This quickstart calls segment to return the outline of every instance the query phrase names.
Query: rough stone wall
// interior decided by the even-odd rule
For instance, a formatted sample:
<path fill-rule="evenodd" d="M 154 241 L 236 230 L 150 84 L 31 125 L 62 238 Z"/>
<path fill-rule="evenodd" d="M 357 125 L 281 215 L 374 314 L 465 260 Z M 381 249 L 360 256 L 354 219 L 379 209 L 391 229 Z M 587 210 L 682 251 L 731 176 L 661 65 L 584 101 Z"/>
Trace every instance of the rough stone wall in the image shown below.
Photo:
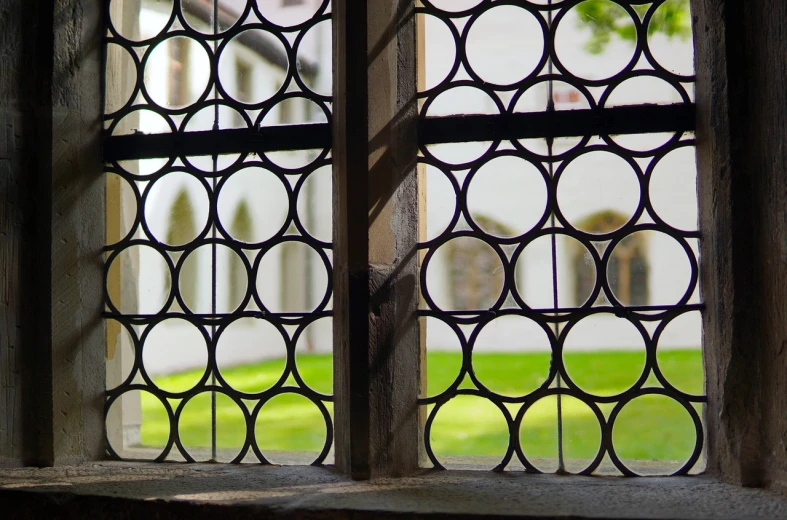
<path fill-rule="evenodd" d="M 50 217 L 47 223 L 51 283 L 46 289 L 49 298 L 41 316 L 50 322 L 47 355 L 51 361 L 50 376 L 52 383 L 50 402 L 46 402 L 46 410 L 53 417 L 42 443 L 47 451 L 51 445 L 52 457 L 38 461 L 44 464 L 70 464 L 103 458 L 103 418 L 105 359 L 105 325 L 101 315 L 103 308 L 103 269 L 102 252 L 105 241 L 105 184 L 101 161 L 102 67 L 102 45 L 101 14 L 104 2 L 97 0 L 55 0 L 53 8 L 52 36 L 54 49 L 51 72 L 51 161 L 45 166 L 41 177 L 51 190 Z M 49 0 L 41 4 L 53 6 Z"/>
<path fill-rule="evenodd" d="M 27 64 L 35 63 L 40 50 L 34 38 L 26 38 L 25 27 L 32 23 L 36 16 L 34 3 L 23 0 L 4 0 L 0 5 L 0 465 L 20 465 L 23 458 L 23 412 L 26 408 L 22 401 L 27 389 L 23 383 L 23 358 L 26 354 L 24 346 L 30 343 L 34 331 L 24 312 L 30 308 L 33 279 L 29 267 L 34 251 L 34 214 L 30 198 L 32 171 L 35 167 L 32 151 L 38 138 L 35 122 L 36 104 L 36 74 Z"/>
<path fill-rule="evenodd" d="M 102 456 L 103 324 L 101 318 L 101 249 L 104 237 L 104 193 L 101 178 L 101 89 L 100 0 L 3 0 L 0 4 L 0 210 L 0 416 L 0 465 L 73 463 Z"/>
<path fill-rule="evenodd" d="M 782 0 L 760 0 L 747 3 L 743 13 L 745 26 L 743 39 L 745 51 L 743 76 L 747 79 L 748 89 L 736 97 L 741 104 L 742 145 L 739 149 L 756 201 L 752 206 L 751 218 L 756 242 L 752 256 L 751 283 L 759 287 L 759 333 L 755 332 L 748 347 L 761 350 L 761 370 L 753 380 L 761 382 L 762 432 L 760 459 L 762 463 L 762 482 L 787 492 L 787 26 L 787 3 Z"/>
<path fill-rule="evenodd" d="M 787 143 L 787 33 L 783 22 L 787 17 L 787 4 L 781 0 L 693 0 L 692 5 L 695 23 L 697 74 L 699 196 L 703 242 L 702 274 L 703 296 L 707 308 L 703 319 L 708 402 L 707 408 L 709 471 L 731 482 L 749 486 L 770 485 L 787 489 L 787 376 L 787 301 Z"/>

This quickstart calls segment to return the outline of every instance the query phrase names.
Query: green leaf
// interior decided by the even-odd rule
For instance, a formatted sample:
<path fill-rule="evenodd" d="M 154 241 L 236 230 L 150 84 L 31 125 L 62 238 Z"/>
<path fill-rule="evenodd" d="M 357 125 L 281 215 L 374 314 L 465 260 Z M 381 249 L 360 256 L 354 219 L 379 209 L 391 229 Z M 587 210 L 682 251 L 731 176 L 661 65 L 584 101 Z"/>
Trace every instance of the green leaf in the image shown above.
<path fill-rule="evenodd" d="M 601 54 L 614 37 L 627 41 L 636 41 L 637 36 L 635 24 L 631 17 L 621 5 L 611 0 L 586 0 L 575 7 L 578 17 L 577 23 L 578 27 L 590 30 L 590 36 L 585 45 L 585 49 L 592 54 Z M 655 10 L 648 26 L 648 35 L 660 33 L 670 38 L 679 38 L 684 40 L 691 36 L 691 21 L 689 9 L 689 0 L 668 0 L 661 4 L 643 4 L 632 6 L 642 21 L 648 12 Z"/>

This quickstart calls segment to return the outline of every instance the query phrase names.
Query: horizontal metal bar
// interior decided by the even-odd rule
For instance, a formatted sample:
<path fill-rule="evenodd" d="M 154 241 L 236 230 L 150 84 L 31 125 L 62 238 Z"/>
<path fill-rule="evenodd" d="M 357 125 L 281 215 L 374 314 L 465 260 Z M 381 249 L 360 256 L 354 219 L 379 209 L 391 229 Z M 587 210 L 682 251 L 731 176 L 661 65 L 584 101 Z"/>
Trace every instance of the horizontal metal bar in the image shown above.
<path fill-rule="evenodd" d="M 322 149 L 331 147 L 331 131 L 329 122 L 312 124 L 269 126 L 252 129 L 236 129 L 156 134 L 132 134 L 106 137 L 104 144 L 104 158 L 106 162 L 141 159 L 164 158 L 183 156 L 198 156 L 297 150 Z"/>
<path fill-rule="evenodd" d="M 563 307 L 555 309 L 535 309 L 507 308 L 496 310 L 448 311 L 429 309 L 422 309 L 418 311 L 418 317 L 432 317 L 466 323 L 477 323 L 485 319 L 495 318 L 499 316 L 517 315 L 527 317 L 547 323 L 559 323 L 596 314 L 612 314 L 620 318 L 626 318 L 631 317 L 640 321 L 654 321 L 663 319 L 666 313 L 673 311 L 683 313 L 693 311 L 702 311 L 706 308 L 704 303 L 696 304 L 639 306 L 621 307 L 608 306 L 588 307 Z"/>
<path fill-rule="evenodd" d="M 697 304 L 669 305 L 654 305 L 632 306 L 617 307 L 608 305 L 604 306 L 580 307 L 565 307 L 551 308 L 523 309 L 515 307 L 508 307 L 497 310 L 460 310 L 444 311 L 426 310 L 428 309 L 419 310 L 419 315 L 428 316 L 442 315 L 447 316 L 470 316 L 506 314 L 511 312 L 515 313 L 521 311 L 538 314 L 565 314 L 579 312 L 622 314 L 634 312 L 656 312 L 676 310 L 686 311 L 687 310 L 704 310 L 704 304 L 699 303 Z"/>
<path fill-rule="evenodd" d="M 281 312 L 277 313 L 258 311 L 240 311 L 231 313 L 193 314 L 188 314 L 181 312 L 169 312 L 154 314 L 119 314 L 107 311 L 102 313 L 102 318 L 131 322 L 140 322 L 159 321 L 167 319 L 181 319 L 199 322 L 210 322 L 243 318 L 266 319 L 289 319 L 323 317 L 328 317 L 333 315 L 332 309 L 322 311 L 300 312 Z"/>
<path fill-rule="evenodd" d="M 695 127 L 695 106 L 686 103 L 670 105 L 644 105 L 564 111 L 484 115 L 465 115 L 425 118 L 419 122 L 419 141 L 421 145 L 431 144 L 516 139 L 692 131 Z M 107 162 L 126 160 L 160 158 L 183 156 L 197 156 L 329 148 L 331 144 L 331 128 L 329 123 L 263 127 L 256 129 L 243 129 L 157 134 L 134 134 L 106 137 L 104 145 L 104 157 Z"/>
<path fill-rule="evenodd" d="M 682 103 L 670 105 L 643 105 L 577 110 L 487 115 L 465 115 L 425 118 L 419 122 L 419 141 L 421 145 L 431 144 L 488 141 L 537 138 L 546 138 L 649 133 L 687 131 L 693 131 L 695 127 L 695 108 L 693 104 Z"/>

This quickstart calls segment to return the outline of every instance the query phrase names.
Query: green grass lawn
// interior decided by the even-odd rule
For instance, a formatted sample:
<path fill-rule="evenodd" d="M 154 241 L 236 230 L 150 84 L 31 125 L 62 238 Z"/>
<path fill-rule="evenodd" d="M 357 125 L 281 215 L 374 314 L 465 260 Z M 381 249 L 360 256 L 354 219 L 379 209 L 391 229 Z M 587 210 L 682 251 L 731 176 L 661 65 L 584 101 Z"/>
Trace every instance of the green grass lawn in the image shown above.
<path fill-rule="evenodd" d="M 620 458 L 632 460 L 685 460 L 694 446 L 694 427 L 689 415 L 678 403 L 660 396 L 645 396 L 632 401 L 620 414 L 614 433 L 614 442 Z M 498 408 L 486 400 L 470 396 L 461 396 L 444 405 L 435 419 L 431 437 L 433 449 L 438 456 L 479 455 L 503 456 L 508 436 L 503 416 Z M 310 401 L 296 394 L 273 398 L 263 409 L 255 429 L 262 450 L 320 451 L 325 437 L 325 426 L 320 412 Z M 611 395 L 630 387 L 641 374 L 645 356 L 640 351 L 565 353 L 565 363 L 570 376 L 587 391 L 601 395 Z M 549 353 L 501 353 L 476 355 L 473 361 L 477 376 L 489 388 L 501 394 L 520 395 L 537 387 L 543 380 L 549 367 Z M 600 433 L 593 411 L 576 398 L 563 397 L 560 404 L 562 408 L 565 458 L 592 459 L 599 445 Z M 535 403 L 526 414 L 520 434 L 522 446 L 528 456 L 554 458 L 557 454 L 557 397 L 550 397 Z M 659 366 L 672 384 L 686 392 L 701 393 L 703 380 L 700 350 L 674 350 L 659 352 Z M 180 437 L 187 447 L 210 447 L 210 396 L 205 394 L 192 399 L 181 416 Z M 224 376 L 231 385 L 243 391 L 259 391 L 277 383 L 283 369 L 284 361 L 276 360 L 224 370 Z M 238 448 L 246 436 L 243 415 L 231 399 L 217 395 L 217 445 L 221 448 Z M 148 446 L 164 446 L 169 427 L 163 406 L 148 394 L 142 393 L 142 443 Z M 455 380 L 461 361 L 459 354 L 444 352 L 429 353 L 427 361 L 429 396 L 441 392 Z M 332 361 L 328 355 L 300 356 L 297 361 L 302 378 L 316 390 L 329 393 L 332 386 Z M 187 372 L 155 379 L 163 388 L 174 390 L 188 389 L 202 373 Z M 519 404 L 508 407 L 513 417 L 517 413 Z M 613 405 L 602 405 L 602 411 L 607 415 Z M 466 379 L 461 387 L 473 388 Z"/>

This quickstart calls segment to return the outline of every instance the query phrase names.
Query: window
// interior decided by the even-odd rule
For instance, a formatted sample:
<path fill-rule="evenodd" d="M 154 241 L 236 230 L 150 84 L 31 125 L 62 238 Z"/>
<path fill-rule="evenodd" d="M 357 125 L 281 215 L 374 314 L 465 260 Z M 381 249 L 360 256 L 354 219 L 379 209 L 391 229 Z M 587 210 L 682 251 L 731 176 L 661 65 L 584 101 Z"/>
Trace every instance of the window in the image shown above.
<path fill-rule="evenodd" d="M 241 60 L 236 60 L 236 94 L 235 98 L 242 103 L 247 104 L 251 103 L 253 99 L 252 96 L 253 69 L 249 64 Z M 238 112 L 235 115 L 238 127 L 242 127 L 246 126 L 243 116 Z"/>
<path fill-rule="evenodd" d="M 552 99 L 556 108 L 574 107 L 578 108 L 583 106 L 583 97 L 580 91 L 574 87 L 566 85 L 562 85 L 558 88 L 553 88 Z"/>
<path fill-rule="evenodd" d="M 168 42 L 170 55 L 169 76 L 169 102 L 170 106 L 177 107 L 183 106 L 187 101 L 189 95 L 188 90 L 190 82 L 187 76 L 189 53 L 189 41 L 184 38 L 173 38 Z"/>
<path fill-rule="evenodd" d="M 109 144 L 107 168 L 120 190 L 134 195 L 124 202 L 137 208 L 117 208 L 129 216 L 128 232 L 107 247 L 108 278 L 120 288 L 107 291 L 108 319 L 131 348 L 121 352 L 120 372 L 107 392 L 108 451 L 111 458 L 190 461 L 322 463 L 331 455 L 333 441 L 330 343 L 331 297 L 331 259 L 330 222 L 314 222 L 330 210 L 330 199 L 312 194 L 323 171 L 330 168 L 330 130 L 327 126 L 295 124 L 309 120 L 298 113 L 286 118 L 290 105 L 330 115 L 330 94 L 315 92 L 328 81 L 311 65 L 328 40 L 315 40 L 311 34 L 330 35 L 329 2 L 323 1 L 310 12 L 284 14 L 276 3 L 220 1 L 204 2 L 142 2 L 111 10 L 106 44 L 124 56 L 139 55 L 123 73 L 145 96 L 122 100 L 104 119 L 122 155 L 113 156 Z M 162 140 L 150 150 L 145 143 L 151 134 Z"/>
<path fill-rule="evenodd" d="M 252 67 L 248 64 L 240 60 L 236 61 L 236 94 L 235 98 L 239 101 L 247 104 L 252 102 Z"/>
<path fill-rule="evenodd" d="M 307 289 L 308 285 L 308 257 L 305 250 L 296 242 L 288 242 L 282 247 L 281 252 L 282 273 L 281 278 L 281 307 L 284 312 L 296 312 L 303 311 L 308 305 Z"/>
<path fill-rule="evenodd" d="M 626 238 L 613 250 L 607 261 L 607 284 L 616 301 L 623 305 L 635 307 L 646 306 L 648 297 L 648 267 L 646 238 L 642 235 L 634 235 Z M 577 248 L 574 254 L 573 265 L 575 275 L 575 306 L 584 305 L 584 300 L 580 301 L 583 295 L 592 294 L 595 283 L 596 268 L 592 256 L 583 248 Z M 625 217 L 612 211 L 602 211 L 585 219 L 581 227 L 593 233 L 602 234 L 621 228 L 626 222 Z M 597 299 L 599 305 L 610 305 L 610 301 L 605 290 Z M 604 253 L 604 249 L 609 243 L 592 243 L 601 257 Z"/>
<path fill-rule="evenodd" d="M 704 441 L 698 411 L 706 397 L 674 387 L 648 350 L 664 348 L 668 330 L 683 314 L 699 313 L 696 221 L 686 229 L 674 224 L 657 199 L 661 167 L 693 144 L 692 75 L 666 71 L 657 54 L 644 52 L 643 26 L 665 3 L 636 6 L 604 0 L 633 24 L 635 40 L 613 40 L 639 59 L 579 53 L 570 28 L 582 21 L 572 3 L 483 2 L 464 10 L 429 1 L 416 9 L 423 31 L 420 78 L 415 53 L 403 46 L 378 55 L 398 68 L 368 67 L 352 44 L 338 58 L 344 91 L 330 97 L 330 73 L 321 54 L 330 39 L 329 1 L 322 2 L 306 20 L 275 22 L 276 14 L 257 2 L 238 12 L 233 24 L 179 28 L 181 16 L 165 17 L 151 42 L 110 30 L 109 44 L 144 55 L 138 66 L 152 62 L 159 46 L 178 37 L 189 41 L 189 93 L 202 92 L 191 104 L 176 109 L 160 106 L 155 79 L 138 73 L 148 94 L 107 115 L 109 170 L 126 181 L 141 205 L 131 236 L 109 246 L 108 265 L 127 250 L 138 248 L 181 282 L 189 258 L 199 259 L 199 277 L 209 289 L 196 305 L 180 310 L 164 276 L 164 298 L 128 313 L 109 300 L 109 318 L 123 324 L 140 357 L 127 380 L 108 391 L 108 415 L 134 392 L 142 404 L 141 439 L 153 460 L 271 461 L 298 447 L 277 428 L 291 399 L 309 409 L 314 421 L 298 427 L 313 440 L 307 462 L 348 464 L 348 443 L 332 449 L 335 417 L 338 438 L 364 434 L 348 426 L 364 412 L 350 386 L 370 391 L 370 377 L 396 375 L 397 384 L 374 384 L 397 412 L 408 402 L 410 442 L 400 450 L 417 463 L 418 429 L 431 465 L 450 468 L 455 445 L 482 421 L 462 421 L 471 417 L 491 417 L 490 467 L 543 471 L 648 473 L 640 453 L 627 450 L 615 431 L 637 405 L 659 400 L 676 409 L 691 441 L 674 471 L 683 474 L 696 468 Z M 161 241 L 147 214 L 157 203 L 152 191 L 163 179 L 180 173 L 192 179 L 204 209 L 186 245 Z M 612 369 L 589 387 L 572 354 L 623 326 L 642 361 L 642 372 L 621 389 L 608 389 Z M 421 359 L 416 347 L 415 316 L 439 321 L 458 350 L 458 366 L 441 390 L 432 392 L 429 372 L 399 359 Z M 319 391 L 298 348 L 314 323 L 339 317 L 348 340 L 335 345 L 339 391 Z M 443 229 L 418 243 L 418 171 L 442 174 L 448 200 Z M 154 350 L 175 343 L 165 323 L 177 321 L 191 332 L 186 345 L 197 368 L 166 374 L 147 369 Z M 484 348 L 505 360 L 521 349 L 532 349 L 538 370 L 509 388 L 493 385 L 486 375 L 507 367 L 504 361 L 485 365 Z M 646 255 L 666 250 L 648 237 L 655 234 L 681 256 L 686 277 L 677 298 L 656 292 L 658 276 L 672 276 Z M 334 205 L 314 206 L 304 185 L 338 157 Z M 582 217 L 607 208 L 624 216 L 613 227 L 591 229 Z M 242 378 L 241 361 L 276 367 L 276 377 Z M 253 239 L 234 223 L 241 196 L 253 214 Z M 254 76 L 274 82 L 243 84 L 239 55 L 254 56 Z M 311 231 L 326 221 L 340 226 L 341 247 Z M 577 248 L 590 257 L 593 274 L 570 276 Z M 234 131 L 221 126 L 232 109 L 254 125 Z M 554 455 L 529 444 L 545 431 L 554 432 Z M 366 168 L 371 162 L 386 173 L 389 163 L 403 169 L 396 178 L 381 180 Z M 666 101 L 638 84 L 663 81 L 672 89 Z M 397 96 L 373 100 L 366 88 L 378 81 Z M 582 290 L 599 306 L 578 309 L 571 300 Z M 155 290 L 157 282 L 139 271 L 137 292 Z M 408 343 L 392 352 L 369 352 L 394 340 Z M 132 134 L 122 122 L 132 114 L 140 134 Z M 222 75 L 235 73 L 236 89 L 225 88 Z M 412 416 L 420 384 L 420 423 Z M 159 428 L 146 435 L 145 413 Z M 361 8 L 345 22 L 352 27 L 365 12 Z M 420 197 L 431 190 L 432 181 L 420 183 Z M 342 150 L 330 151 L 332 131 Z M 123 449 L 110 447 L 111 456 L 124 458 Z M 334 256 L 342 263 L 340 273 L 333 273 Z M 377 334 L 386 323 L 401 326 Z M 209 67 L 197 67 L 196 53 Z"/>
<path fill-rule="evenodd" d="M 293 112 L 293 100 L 286 100 L 279 105 L 279 120 L 280 124 L 288 124 L 293 122 L 295 118 Z"/>
<path fill-rule="evenodd" d="M 229 290 L 229 307 L 236 305 L 244 299 L 247 282 L 246 268 L 239 256 L 232 255 L 230 263 L 229 278 L 228 284 Z M 238 203 L 232 222 L 231 229 L 231 236 L 244 243 L 252 243 L 254 234 L 253 223 L 247 201 L 244 199 Z"/>
<path fill-rule="evenodd" d="M 698 105 L 715 109 L 698 111 L 698 120 L 703 251 L 702 272 L 706 307 L 704 330 L 707 339 L 709 463 L 724 480 L 756 486 L 766 484 L 785 457 L 777 445 L 784 429 L 772 405 L 784 394 L 783 357 L 778 356 L 784 321 L 777 314 L 784 299 L 781 274 L 784 199 L 772 188 L 782 179 L 777 146 L 783 139 L 779 94 L 785 90 L 776 50 L 785 40 L 780 25 L 784 4 L 770 0 L 746 5 L 752 16 L 740 17 L 738 11 L 712 9 L 712 2 L 692 2 L 698 27 Z M 43 440 L 49 446 L 30 449 L 36 464 L 47 465 L 99 460 L 104 448 L 100 438 L 102 407 L 85 395 L 99 396 L 105 384 L 98 368 L 104 356 L 103 322 L 98 320 L 103 296 L 88 288 L 99 286 L 104 267 L 84 256 L 63 255 L 63 247 L 95 252 L 103 242 L 104 191 L 99 182 L 71 183 L 74 179 L 97 179 L 99 167 L 92 163 L 101 152 L 98 100 L 102 98 L 99 74 L 101 33 L 94 28 L 105 12 L 121 10 L 121 2 L 113 0 L 107 9 L 75 9 L 67 24 L 43 10 L 38 34 L 59 44 L 42 46 L 45 54 L 54 49 L 55 64 L 77 57 L 80 65 L 65 75 L 47 59 L 26 59 L 25 47 L 8 49 L 10 59 L 30 64 L 27 69 L 11 70 L 10 80 L 38 77 L 42 85 L 55 78 L 59 91 L 69 93 L 49 124 L 24 111 L 13 119 L 39 131 L 55 131 L 55 139 L 34 139 L 35 146 L 16 149 L 24 160 L 5 161 L 9 180 L 28 178 L 28 158 L 40 165 L 38 181 L 54 181 L 55 194 L 73 194 L 64 198 L 38 189 L 41 183 L 9 182 L 6 208 L 13 216 L 33 210 L 40 227 L 31 241 L 28 226 L 8 228 L 11 265 L 22 265 L 22 271 L 8 268 L 6 317 L 18 326 L 8 328 L 1 354 L 5 380 L 1 386 L 8 404 L 2 413 L 15 427 L 11 439 L 22 439 L 24 443 L 2 443 L 2 454 L 10 464 L 32 464 L 24 453 L 28 441 Z M 136 222 L 138 195 L 125 180 L 127 187 L 119 193 L 107 192 L 107 205 L 121 199 L 125 210 L 115 224 L 107 222 L 107 234 L 112 245 L 126 237 L 125 223 Z M 9 34 L 19 41 L 30 35 L 30 25 L 16 22 L 21 6 L 9 9 Z M 81 116 L 65 127 L 59 123 L 63 107 Z M 108 78 L 107 92 L 125 89 L 122 77 Z M 38 407 L 34 417 L 24 405 L 28 398 L 51 405 Z M 640 484 L 626 481 L 613 485 L 625 494 Z M 121 59 L 127 51 L 116 44 L 106 57 Z M 44 384 L 27 385 L 26 372 L 37 382 L 51 381 L 54 392 Z M 341 0 L 334 2 L 338 22 L 344 20 Z M 108 158 L 120 140 L 106 139 Z M 370 321 L 377 334 L 386 320 Z M 128 254 L 125 266 L 134 269 L 135 256 Z M 336 124 L 346 120 L 337 105 Z M 337 267 L 346 265 L 340 254 L 335 255 Z M 70 187 L 60 192 L 62 174 Z M 127 118 L 130 131 L 137 127 L 133 117 Z M 116 469 L 111 463 L 98 479 Z M 70 407 L 67 419 L 57 407 Z M 125 99 L 108 96 L 125 108 Z M 57 139 L 58 131 L 66 132 L 68 139 Z M 134 56 L 125 61 L 135 71 Z M 404 24 L 380 24 L 386 27 L 408 27 Z M 651 283 L 651 298 L 660 287 Z M 691 491 L 687 501 L 698 506 Z M 38 487 L 51 479 L 43 474 Z M 375 382 L 384 371 L 370 374 Z M 527 486 L 528 477 L 514 479 Z M 649 253 L 658 249 L 650 241 Z M 724 433 L 745 432 L 744 437 Z M 36 202 L 25 210 L 26 200 Z M 161 138 L 135 140 L 144 143 Z M 385 175 L 385 167 L 374 173 Z M 337 425 L 345 421 L 337 414 Z"/>
<path fill-rule="evenodd" d="M 699 471 L 704 438 L 700 416 L 703 401 L 699 312 L 697 211 L 690 199 L 696 191 L 693 151 L 691 43 L 667 32 L 688 27 L 688 3 L 673 1 L 633 5 L 627 1 L 590 0 L 583 2 L 426 2 L 417 10 L 425 33 L 419 85 L 419 158 L 426 187 L 426 213 L 441 223 L 418 246 L 422 254 L 420 316 L 425 320 L 427 388 L 420 397 L 425 422 L 423 435 L 427 456 L 434 467 L 461 467 L 459 456 L 475 454 L 492 468 L 550 472 L 632 474 Z M 696 382 L 689 391 L 668 368 L 677 352 L 693 359 L 690 370 Z M 456 350 L 463 356 L 448 369 L 444 360 Z M 441 257 L 449 258 L 450 277 L 440 272 Z M 505 229 L 477 216 L 490 215 Z M 662 437 L 639 441 L 657 430 Z M 658 470 L 647 459 L 660 460 Z"/>
<path fill-rule="evenodd" d="M 503 289 L 504 275 L 503 271 L 500 267 L 498 252 L 482 242 L 468 237 L 460 237 L 448 243 L 448 265 L 446 271 L 450 279 L 448 284 L 451 292 L 453 306 L 451 308 L 461 310 L 492 308 Z M 512 236 L 512 229 L 490 217 L 476 214 L 472 219 L 495 236 Z M 469 270 L 467 266 L 475 266 Z"/>
<path fill-rule="evenodd" d="M 453 308 L 460 309 L 483 309 L 492 307 L 501 291 L 503 286 L 503 277 L 502 270 L 498 268 L 499 262 L 497 254 L 481 242 L 470 239 L 457 238 L 449 245 L 449 266 L 450 286 L 452 294 Z M 467 268 L 470 264 L 475 267 L 468 272 Z"/>
<path fill-rule="evenodd" d="M 641 240 L 637 241 L 635 237 L 619 245 L 608 261 L 608 281 L 611 291 L 622 304 L 634 307 L 646 306 L 648 293 L 647 282 L 648 269 L 645 254 L 645 248 Z"/>
<path fill-rule="evenodd" d="M 169 212 L 168 227 L 166 243 L 178 246 L 188 244 L 197 234 L 194 216 L 194 210 L 187 190 L 181 189 L 177 194 Z M 194 309 L 198 307 L 199 289 L 198 284 L 200 277 L 198 260 L 182 263 L 180 274 L 177 281 L 178 293 L 187 307 Z M 171 281 L 167 286 L 167 290 L 170 290 Z M 172 280 L 168 276 L 166 280 Z"/>

